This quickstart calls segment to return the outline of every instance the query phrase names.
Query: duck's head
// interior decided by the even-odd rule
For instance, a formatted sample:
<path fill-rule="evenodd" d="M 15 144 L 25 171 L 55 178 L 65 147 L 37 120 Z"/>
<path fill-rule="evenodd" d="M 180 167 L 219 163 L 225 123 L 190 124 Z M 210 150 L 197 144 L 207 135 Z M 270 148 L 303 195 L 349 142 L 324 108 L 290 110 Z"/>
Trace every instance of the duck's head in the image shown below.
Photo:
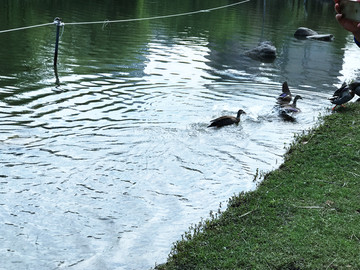
<path fill-rule="evenodd" d="M 357 80 L 355 81 L 350 84 L 349 83 L 349 88 L 354 94 L 355 96 L 355 94 L 360 96 L 360 80 Z"/>
<path fill-rule="evenodd" d="M 237 117 L 240 117 L 241 114 L 246 114 L 246 112 L 244 110 L 240 109 L 237 114 Z"/>
<path fill-rule="evenodd" d="M 360 96 L 360 86 L 356 87 L 353 91 L 356 95 Z"/>
<path fill-rule="evenodd" d="M 354 89 L 360 86 L 360 80 L 356 80 L 354 81 L 349 84 L 349 88 L 352 89 Z"/>

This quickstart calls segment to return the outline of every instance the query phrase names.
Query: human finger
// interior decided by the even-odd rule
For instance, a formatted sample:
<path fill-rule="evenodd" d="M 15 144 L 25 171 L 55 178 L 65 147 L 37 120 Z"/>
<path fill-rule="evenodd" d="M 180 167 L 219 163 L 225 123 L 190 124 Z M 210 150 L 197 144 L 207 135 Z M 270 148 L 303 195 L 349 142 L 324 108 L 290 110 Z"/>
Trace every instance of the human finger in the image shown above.
<path fill-rule="evenodd" d="M 340 6 L 337 2 L 335 5 L 335 10 L 337 13 L 341 13 Z"/>

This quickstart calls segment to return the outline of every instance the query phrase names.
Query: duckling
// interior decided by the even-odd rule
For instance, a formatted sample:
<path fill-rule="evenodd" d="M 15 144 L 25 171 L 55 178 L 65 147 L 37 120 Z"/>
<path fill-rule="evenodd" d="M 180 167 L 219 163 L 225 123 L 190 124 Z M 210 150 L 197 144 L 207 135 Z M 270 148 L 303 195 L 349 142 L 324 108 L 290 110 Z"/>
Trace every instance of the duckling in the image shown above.
<path fill-rule="evenodd" d="M 356 91 L 358 91 L 357 89 L 357 85 L 355 84 L 351 85 L 351 89 L 350 86 L 349 84 L 349 86 L 344 82 L 341 87 L 334 92 L 333 97 L 329 98 L 329 99 L 333 105 L 334 103 L 335 105 L 332 109 L 333 112 L 335 110 L 338 105 L 342 106 L 346 103 L 350 101 L 354 96 Z M 360 88 L 359 91 L 360 93 Z"/>
<path fill-rule="evenodd" d="M 246 114 L 246 112 L 241 109 L 238 112 L 236 117 L 232 116 L 222 116 L 218 118 L 214 119 L 210 121 L 212 123 L 207 127 L 215 127 L 219 128 L 227 125 L 238 124 L 240 121 L 240 115 L 242 114 Z"/>
<path fill-rule="evenodd" d="M 285 104 L 289 103 L 292 99 L 292 95 L 289 89 L 287 82 L 285 81 L 282 86 L 282 94 L 279 95 L 277 99 L 278 104 Z"/>

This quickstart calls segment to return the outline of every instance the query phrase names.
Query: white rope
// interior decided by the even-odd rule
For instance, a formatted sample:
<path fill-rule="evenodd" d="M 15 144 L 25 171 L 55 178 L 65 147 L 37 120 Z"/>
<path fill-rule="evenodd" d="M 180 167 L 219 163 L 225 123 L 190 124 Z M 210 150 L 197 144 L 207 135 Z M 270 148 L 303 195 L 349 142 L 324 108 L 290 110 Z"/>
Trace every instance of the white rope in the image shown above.
<path fill-rule="evenodd" d="M 132 22 L 149 20 L 162 19 L 167 18 L 184 16 L 213 11 L 230 7 L 246 3 L 246 2 L 250 2 L 252 0 L 245 0 L 243 1 L 237 2 L 232 4 L 216 7 L 208 9 L 201 10 L 184 13 L 159 16 L 143 18 L 128 19 L 116 20 L 109 21 L 109 20 L 102 21 L 86 22 L 79 22 L 65 23 L 68 25 L 76 25 L 97 24 L 103 24 L 105 25 L 111 23 L 115 23 Z M 51 22 L 53 23 L 48 23 L 30 26 L 11 29 L 5 30 L 0 30 L 0 34 L 3 33 L 17 31 L 46 26 L 52 25 L 55 23 Z M 63 21 L 61 26 L 63 26 L 64 25 Z"/>
<path fill-rule="evenodd" d="M 20 30 L 24 30 L 32 28 L 42 27 L 45 26 L 52 25 L 55 23 L 44 23 L 46 24 L 41 24 L 30 26 L 17 28 L 5 30 L 1 30 L 0 33 L 0 34 L 3 33 L 16 31 Z"/>
<path fill-rule="evenodd" d="M 251 0 L 246 0 L 242 1 L 231 4 L 213 8 L 195 11 L 184 13 L 159 16 L 143 18 L 130 19 L 114 20 L 110 21 L 108 20 L 104 21 L 84 22 L 80 22 L 66 23 L 66 25 L 76 25 L 95 24 L 105 24 L 114 23 L 131 22 L 140 21 L 151 20 L 167 18 L 184 16 L 196 14 L 201 13 L 208 12 L 220 9 L 222 9 L 230 7 L 237 5 L 243 4 L 250 1 Z"/>

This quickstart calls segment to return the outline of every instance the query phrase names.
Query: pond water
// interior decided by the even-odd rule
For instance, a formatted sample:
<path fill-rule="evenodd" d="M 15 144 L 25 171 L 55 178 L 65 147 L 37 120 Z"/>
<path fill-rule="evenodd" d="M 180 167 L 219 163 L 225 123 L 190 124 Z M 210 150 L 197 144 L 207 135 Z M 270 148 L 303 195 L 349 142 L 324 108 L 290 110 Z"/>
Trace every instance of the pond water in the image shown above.
<path fill-rule="evenodd" d="M 73 25 L 69 23 L 152 17 L 201 10 L 236 3 L 227 0 L 79 1 L 24 1 L 2 0 L 1 5 L 0 30 L 52 22 L 55 17 L 61 17 L 66 26 L 61 29 L 57 79 L 53 67 L 55 25 L 0 34 L 0 232 L 0 269 L 147 269 L 165 261 L 172 245 L 191 225 L 198 222 L 234 194 L 256 188 L 255 171 L 266 172 L 279 166 L 283 155 L 296 134 L 315 126 L 320 114 L 328 113 L 331 106 L 327 99 L 343 81 L 355 79 L 359 74 L 359 49 L 353 44 L 351 36 L 335 22 L 332 1 L 256 0 L 222 9 L 185 16 L 132 22 Z M 283 81 L 287 81 L 292 92 L 304 98 L 297 103 L 302 111 L 295 122 L 283 122 L 273 109 Z M 278 56 L 273 63 L 264 63 L 249 58 L 243 53 L 263 40 L 271 40 L 276 47 Z M 336 37 L 333 42 L 294 39 L 293 33 L 302 25 L 323 33 L 332 33 Z M 216 129 L 206 128 L 210 120 L 224 114 L 235 115 L 240 108 L 246 111 L 239 125 Z"/>

